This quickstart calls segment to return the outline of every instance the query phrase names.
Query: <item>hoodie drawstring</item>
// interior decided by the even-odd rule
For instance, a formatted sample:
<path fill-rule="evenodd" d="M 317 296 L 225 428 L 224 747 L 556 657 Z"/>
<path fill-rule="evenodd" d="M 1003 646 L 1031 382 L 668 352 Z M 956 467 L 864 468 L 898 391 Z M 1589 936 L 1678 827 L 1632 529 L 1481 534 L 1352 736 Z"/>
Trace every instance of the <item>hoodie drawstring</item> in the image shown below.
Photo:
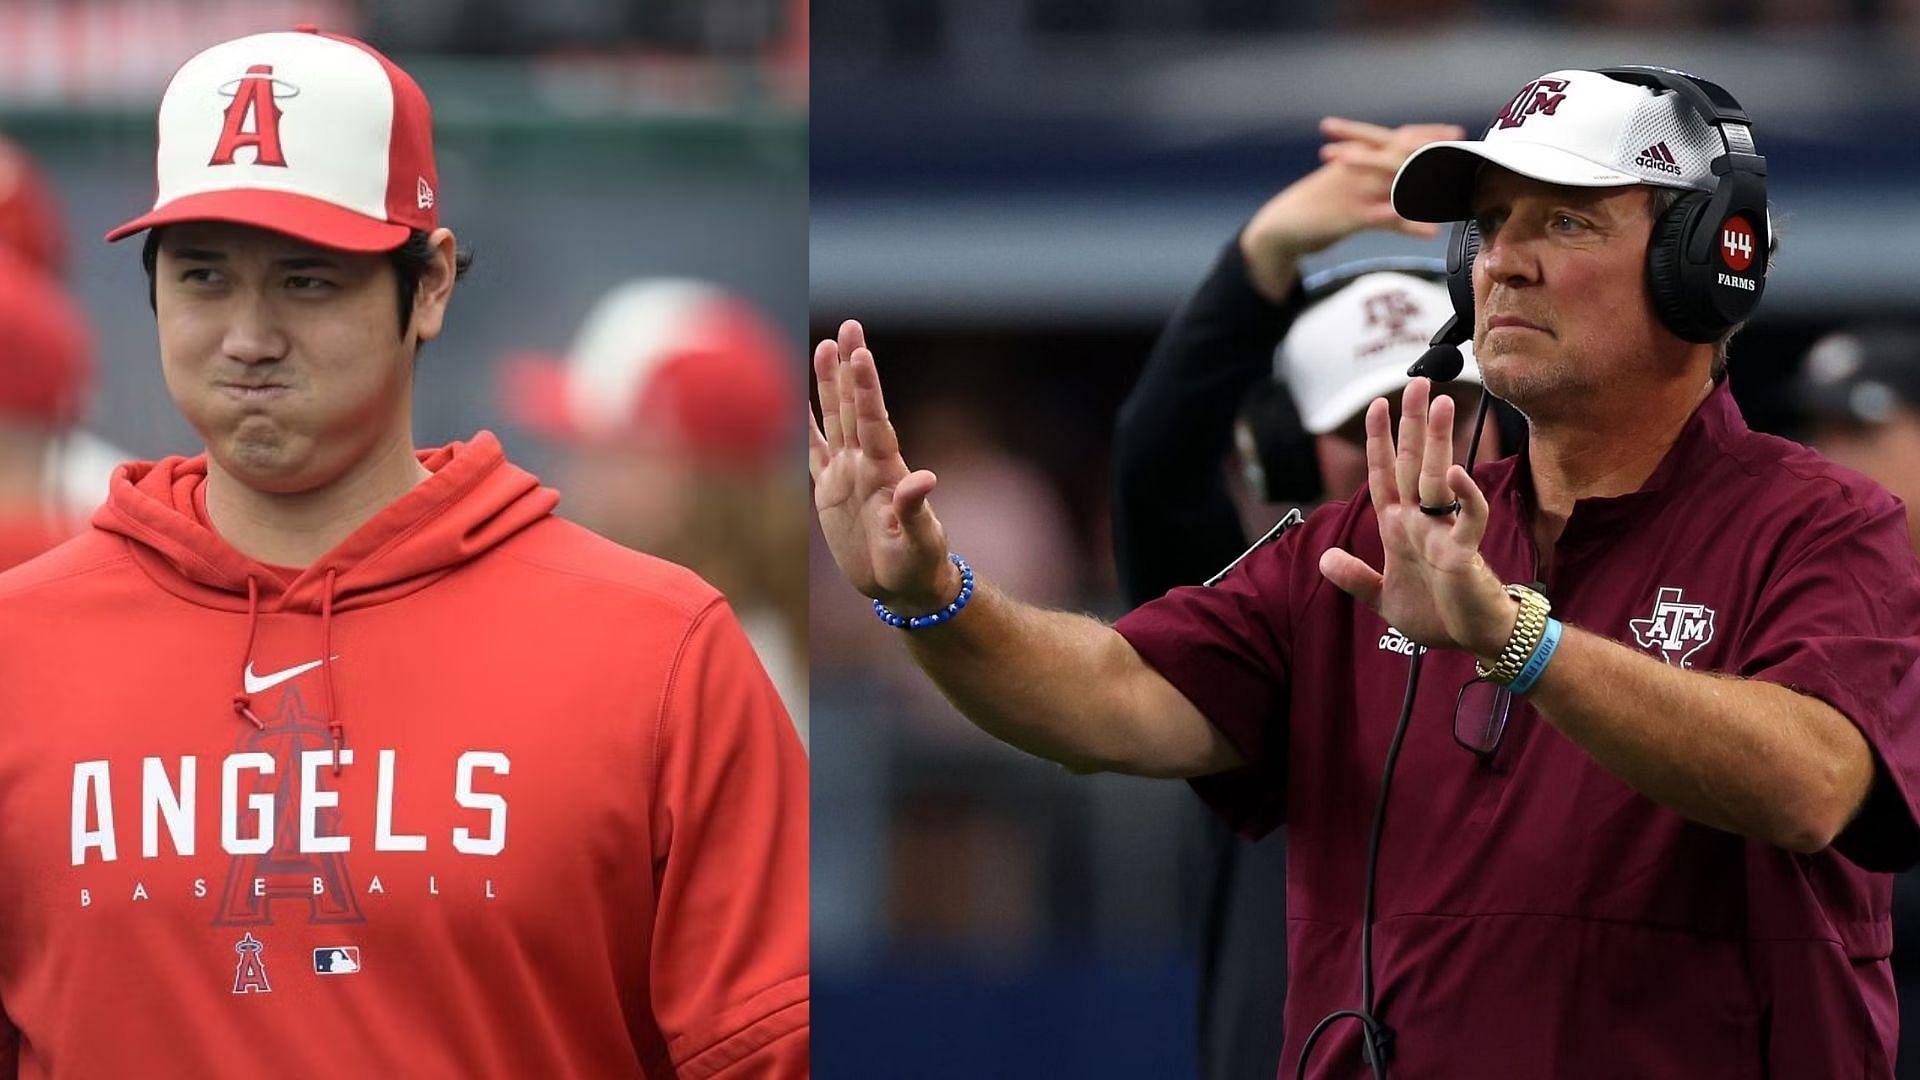
<path fill-rule="evenodd" d="M 258 584 L 255 576 L 248 575 L 248 635 L 243 657 L 243 674 L 242 685 L 245 686 L 247 669 L 251 667 L 251 654 L 256 635 L 258 614 Z M 251 709 L 250 695 L 243 691 L 234 696 L 232 704 L 236 714 L 248 720 L 258 729 L 264 729 L 264 724 Z"/>
<path fill-rule="evenodd" d="M 342 770 L 340 755 L 344 745 L 344 725 L 340 715 L 336 686 L 332 670 L 331 632 L 332 628 L 332 608 L 338 570 L 329 569 L 322 599 L 323 666 L 327 686 L 328 708 L 334 775 L 339 776 Z M 258 581 L 254 575 L 248 575 L 248 635 L 243 658 L 243 687 L 246 681 L 258 624 Z M 257 729 L 264 729 L 265 723 L 251 710 L 251 696 L 243 691 L 234 695 L 232 704 L 236 714 L 251 722 Z"/>
<path fill-rule="evenodd" d="M 344 731 L 332 668 L 331 634 L 332 622 L 332 606 L 337 570 L 329 569 L 322 598 L 322 621 L 323 643 L 322 655 L 328 694 L 329 726 L 332 741 L 333 757 L 333 773 L 337 778 L 341 772 L 340 753 L 344 745 Z"/>

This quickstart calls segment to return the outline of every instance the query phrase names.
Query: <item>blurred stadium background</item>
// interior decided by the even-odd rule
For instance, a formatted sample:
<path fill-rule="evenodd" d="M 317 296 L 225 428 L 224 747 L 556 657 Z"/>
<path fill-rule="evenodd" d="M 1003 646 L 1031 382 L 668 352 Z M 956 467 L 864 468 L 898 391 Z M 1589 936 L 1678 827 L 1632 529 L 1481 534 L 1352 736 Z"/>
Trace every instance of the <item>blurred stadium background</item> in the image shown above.
<path fill-rule="evenodd" d="M 1798 435 L 1805 419 L 1789 383 L 1811 342 L 1841 324 L 1916 312 L 1920 144 L 1894 135 L 1920 116 L 1920 5 L 1907 0 L 1689 0 L 1443 0 L 1068 2 L 1064 0 L 822 0 L 815 10 L 811 319 L 816 342 L 848 316 L 865 320 L 910 465 L 941 473 L 935 503 L 958 551 L 1017 596 L 1113 617 L 1120 609 L 1107 533 L 1110 425 L 1160 326 L 1264 198 L 1317 165 L 1315 121 L 1328 113 L 1386 124 L 1445 120 L 1477 134 L 1519 84 L 1554 68 L 1649 62 L 1695 71 L 1728 87 L 1756 119 L 1756 142 L 1767 157 L 1782 251 L 1758 320 L 1733 344 L 1733 385 L 1754 427 Z M 1174 1077 L 1194 1074 L 1194 878 L 1182 844 L 1199 804 L 1180 784 L 1068 775 L 980 735 L 919 679 L 900 644 L 839 578 L 816 535 L 812 551 L 816 801 L 814 907 L 819 1076 Z M 1443 247 L 1372 235 L 1340 245 L 1307 268 L 1393 251 L 1444 254 Z M 1920 948 L 1920 918 L 1905 880 L 1897 965 Z M 1901 1075 L 1920 1076 L 1910 1051 Z"/>
<path fill-rule="evenodd" d="M 574 449 L 517 424 L 502 366 L 517 354 L 563 354 L 593 302 L 624 280 L 662 277 L 703 279 L 746 301 L 778 330 L 781 369 L 796 391 L 802 368 L 807 198 L 808 14 L 805 0 L 553 0 L 532 4 L 484 0 L 0 0 L 0 133 L 25 149 L 54 188 L 66 250 L 65 284 L 84 308 L 97 342 L 96 383 L 83 426 L 129 457 L 198 452 L 199 441 L 165 396 L 138 242 L 109 246 L 100 236 L 153 203 L 155 114 L 163 88 L 178 65 L 206 46 L 241 35 L 310 23 L 368 41 L 415 75 L 433 106 L 444 220 L 478 258 L 458 290 L 444 336 L 423 354 L 416 384 L 416 444 L 439 445 L 486 428 L 499 433 L 512 458 L 554 483 Z M 790 537 L 776 575 L 798 582 L 806 484 L 795 401 L 775 499 Z M 789 694 L 797 719 L 805 713 L 804 597 L 795 588 L 786 650 L 796 658 Z M 66 463 L 104 494 L 107 467 L 90 458 Z"/>

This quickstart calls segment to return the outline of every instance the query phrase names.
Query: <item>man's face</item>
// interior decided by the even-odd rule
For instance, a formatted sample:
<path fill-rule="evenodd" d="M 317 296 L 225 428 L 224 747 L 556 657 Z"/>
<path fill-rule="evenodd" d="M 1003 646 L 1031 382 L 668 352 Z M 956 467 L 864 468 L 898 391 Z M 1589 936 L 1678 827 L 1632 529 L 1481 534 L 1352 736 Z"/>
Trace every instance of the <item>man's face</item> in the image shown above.
<path fill-rule="evenodd" d="M 168 226 L 161 240 L 156 265 L 156 314 L 164 375 L 171 396 L 222 468 L 255 490 L 280 493 L 304 492 L 332 482 L 392 439 L 410 440 L 410 384 L 417 329 L 399 332 L 395 271 L 386 256 L 315 247 L 285 235 L 252 227 L 211 222 Z"/>
<path fill-rule="evenodd" d="M 1476 179 L 1472 208 L 1482 238 L 1473 273 L 1475 308 L 1474 353 L 1487 387 L 1532 416 L 1633 381 L 1638 373 L 1670 378 L 1688 346 L 1658 322 L 1645 287 L 1646 254 L 1652 225 L 1649 187 L 1579 188 L 1548 185 L 1490 165 Z"/>

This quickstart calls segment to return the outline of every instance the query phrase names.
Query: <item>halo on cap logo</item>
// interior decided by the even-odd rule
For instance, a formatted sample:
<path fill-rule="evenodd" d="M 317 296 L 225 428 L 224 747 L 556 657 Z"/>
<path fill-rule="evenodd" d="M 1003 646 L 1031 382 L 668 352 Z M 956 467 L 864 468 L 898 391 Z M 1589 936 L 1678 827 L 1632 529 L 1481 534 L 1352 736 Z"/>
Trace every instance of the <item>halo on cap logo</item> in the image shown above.
<path fill-rule="evenodd" d="M 1723 221 L 1719 250 L 1723 261 L 1733 271 L 1746 271 L 1753 262 L 1755 242 L 1753 229 L 1743 215 L 1736 214 Z"/>
<path fill-rule="evenodd" d="M 243 85 L 266 76 L 271 85 L 272 96 L 276 99 L 289 99 L 299 96 L 301 90 L 294 84 L 281 77 L 273 76 L 271 65 L 252 65 L 245 74 L 230 80 L 216 89 L 219 96 L 231 98 L 240 94 Z"/>
<path fill-rule="evenodd" d="M 248 67 L 246 73 L 220 86 L 217 91 L 221 96 L 233 98 L 224 113 L 223 128 L 209 166 L 235 164 L 235 151 L 248 146 L 255 148 L 255 165 L 286 167 L 279 131 L 279 120 L 283 114 L 276 101 L 297 97 L 301 91 L 297 86 L 273 75 L 272 64 L 256 64 Z"/>

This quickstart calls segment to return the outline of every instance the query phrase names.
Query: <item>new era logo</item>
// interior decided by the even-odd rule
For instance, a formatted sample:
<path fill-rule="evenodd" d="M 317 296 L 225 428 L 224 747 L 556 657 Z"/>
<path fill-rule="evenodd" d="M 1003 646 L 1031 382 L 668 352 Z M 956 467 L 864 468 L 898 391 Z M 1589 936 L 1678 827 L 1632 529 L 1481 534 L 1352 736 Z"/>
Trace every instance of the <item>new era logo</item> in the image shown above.
<path fill-rule="evenodd" d="M 422 210 L 432 208 L 434 204 L 434 191 L 423 177 L 418 177 L 417 182 L 417 207 Z"/>
<path fill-rule="evenodd" d="M 1633 160 L 1638 167 L 1666 172 L 1677 176 L 1683 173 L 1665 142 L 1661 141 L 1646 148 Z"/>

